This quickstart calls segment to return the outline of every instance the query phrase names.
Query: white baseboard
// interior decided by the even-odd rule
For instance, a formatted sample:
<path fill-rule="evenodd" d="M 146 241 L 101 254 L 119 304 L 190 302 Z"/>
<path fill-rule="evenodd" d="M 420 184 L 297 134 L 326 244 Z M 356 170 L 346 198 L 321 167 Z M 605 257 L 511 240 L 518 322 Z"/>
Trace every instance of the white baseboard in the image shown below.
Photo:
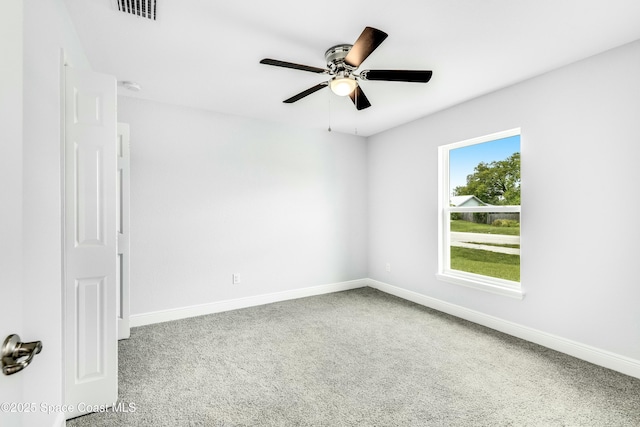
<path fill-rule="evenodd" d="M 53 425 L 53 427 L 65 427 L 66 425 L 66 414 L 63 412 L 59 412 L 57 415 Z"/>
<path fill-rule="evenodd" d="M 633 359 L 538 330 L 508 321 L 460 306 L 443 301 L 372 279 L 367 279 L 367 285 L 381 291 L 416 303 L 499 331 L 543 346 L 618 372 L 640 379 L 640 360 Z"/>
<path fill-rule="evenodd" d="M 285 291 L 216 302 L 186 307 L 132 315 L 130 317 L 130 327 L 134 327 L 199 316 L 272 303 L 318 295 L 366 287 L 368 283 L 367 279 L 354 280 Z"/>

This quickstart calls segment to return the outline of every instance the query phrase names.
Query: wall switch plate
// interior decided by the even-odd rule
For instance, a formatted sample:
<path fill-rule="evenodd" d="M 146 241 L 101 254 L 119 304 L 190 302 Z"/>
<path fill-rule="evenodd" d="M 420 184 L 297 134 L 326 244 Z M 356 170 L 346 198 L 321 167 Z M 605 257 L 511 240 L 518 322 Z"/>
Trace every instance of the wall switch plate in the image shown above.
<path fill-rule="evenodd" d="M 386 270 L 387 272 L 391 272 L 391 265 L 390 263 L 386 263 Z"/>
<path fill-rule="evenodd" d="M 241 282 L 239 274 L 233 274 L 232 277 L 232 283 L 235 284 L 239 284 Z"/>

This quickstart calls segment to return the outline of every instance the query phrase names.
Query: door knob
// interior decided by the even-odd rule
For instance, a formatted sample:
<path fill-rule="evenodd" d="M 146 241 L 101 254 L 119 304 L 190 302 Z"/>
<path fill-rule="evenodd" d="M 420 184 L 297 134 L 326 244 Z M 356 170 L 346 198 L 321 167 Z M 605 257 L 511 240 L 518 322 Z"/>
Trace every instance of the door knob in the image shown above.
<path fill-rule="evenodd" d="M 1 362 L 3 375 L 11 375 L 20 371 L 28 366 L 31 362 L 34 356 L 42 351 L 42 343 L 38 341 L 27 343 L 20 342 L 20 337 L 16 334 L 12 334 L 7 337 L 2 345 Z"/>

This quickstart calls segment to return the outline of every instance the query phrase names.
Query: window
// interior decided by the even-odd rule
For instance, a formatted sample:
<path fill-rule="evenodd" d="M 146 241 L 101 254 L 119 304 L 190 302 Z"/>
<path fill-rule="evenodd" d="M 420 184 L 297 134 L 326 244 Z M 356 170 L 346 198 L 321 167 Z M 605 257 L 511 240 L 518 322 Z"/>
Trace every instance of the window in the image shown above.
<path fill-rule="evenodd" d="M 482 290 L 521 299 L 523 295 L 520 282 L 520 129 L 518 128 L 439 147 L 439 263 L 437 277 L 441 280 Z"/>

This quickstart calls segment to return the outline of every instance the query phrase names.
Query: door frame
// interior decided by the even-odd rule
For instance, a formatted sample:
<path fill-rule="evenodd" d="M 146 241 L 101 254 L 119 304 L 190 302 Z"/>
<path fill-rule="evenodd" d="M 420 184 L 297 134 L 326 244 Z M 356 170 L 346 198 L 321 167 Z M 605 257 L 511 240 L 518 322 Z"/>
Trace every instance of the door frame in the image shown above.
<path fill-rule="evenodd" d="M 119 309 L 117 333 L 118 340 L 130 338 L 130 306 L 129 302 L 130 286 L 130 166 L 130 128 L 128 124 L 118 122 L 117 139 L 117 154 L 118 172 L 117 201 L 118 207 L 117 211 L 118 219 L 117 223 L 118 233 L 117 247 L 118 247 L 117 298 L 116 303 Z"/>

